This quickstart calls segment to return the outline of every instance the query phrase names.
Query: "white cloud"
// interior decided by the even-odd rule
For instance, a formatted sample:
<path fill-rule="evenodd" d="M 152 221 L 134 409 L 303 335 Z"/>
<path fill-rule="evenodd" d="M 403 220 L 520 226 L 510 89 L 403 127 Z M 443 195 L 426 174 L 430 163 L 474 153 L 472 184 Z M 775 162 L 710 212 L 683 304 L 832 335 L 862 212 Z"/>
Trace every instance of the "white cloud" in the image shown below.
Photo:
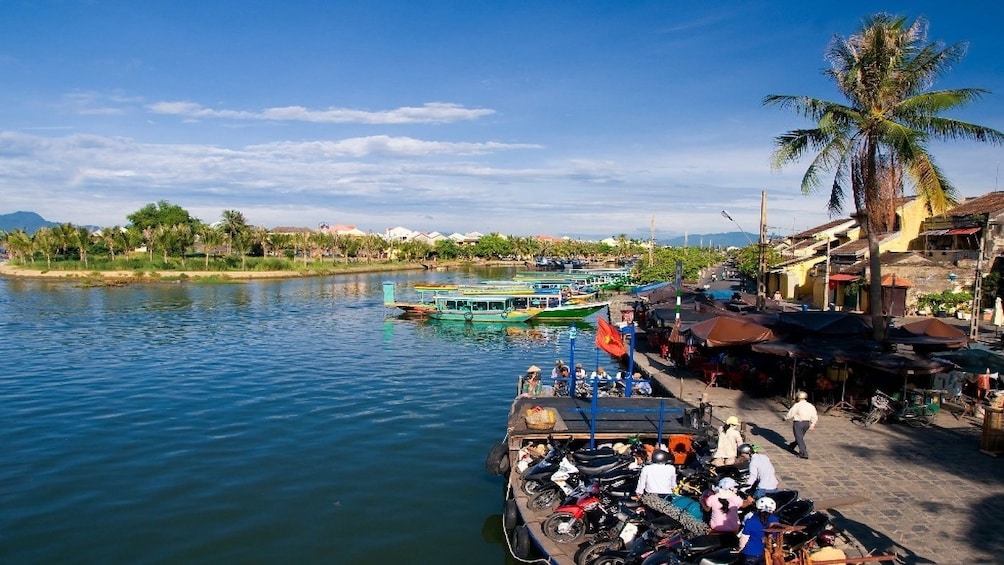
<path fill-rule="evenodd" d="M 457 104 L 433 102 L 417 107 L 404 107 L 382 111 L 371 111 L 343 108 L 330 108 L 319 110 L 313 110 L 300 106 L 292 106 L 268 108 L 257 112 L 241 110 L 212 109 L 193 102 L 177 101 L 166 101 L 149 104 L 146 108 L 157 114 L 182 116 L 186 118 L 243 120 L 288 121 L 322 123 L 393 124 L 415 124 L 448 123 L 463 121 L 470 121 L 494 114 L 494 109 L 469 109 Z"/>

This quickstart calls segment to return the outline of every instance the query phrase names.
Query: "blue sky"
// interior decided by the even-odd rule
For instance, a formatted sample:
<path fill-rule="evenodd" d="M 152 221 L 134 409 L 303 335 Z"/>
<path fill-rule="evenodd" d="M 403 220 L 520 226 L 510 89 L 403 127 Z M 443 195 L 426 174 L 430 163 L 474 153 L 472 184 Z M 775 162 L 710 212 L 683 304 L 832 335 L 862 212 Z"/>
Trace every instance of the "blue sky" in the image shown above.
<path fill-rule="evenodd" d="M 724 209 L 750 234 L 758 230 L 761 191 L 767 191 L 767 223 L 773 233 L 787 233 L 827 222 L 826 193 L 803 196 L 798 188 L 803 166 L 772 172 L 768 164 L 774 135 L 808 124 L 792 114 L 760 105 L 766 94 L 805 94 L 839 101 L 839 95 L 822 74 L 824 49 L 833 35 L 849 36 L 867 15 L 880 11 L 928 19 L 930 40 L 969 43 L 969 55 L 934 87 L 980 87 L 993 93 L 954 116 L 1004 131 L 1004 34 L 999 30 L 1004 9 L 992 2 L 975 9 L 947 2 L 529 2 L 315 1 L 171 2 L 4 0 L 0 12 L 0 213 L 30 209 L 50 220 L 104 226 L 127 224 L 126 216 L 148 203 L 165 199 L 212 223 L 227 209 L 241 210 L 252 224 L 270 227 L 347 223 L 375 233 L 397 225 L 425 231 L 604 237 L 622 233 L 647 239 L 653 216 L 657 236 L 736 231 L 720 213 Z M 965 197 L 995 190 L 1004 149 L 968 142 L 932 147 L 937 160 Z"/>

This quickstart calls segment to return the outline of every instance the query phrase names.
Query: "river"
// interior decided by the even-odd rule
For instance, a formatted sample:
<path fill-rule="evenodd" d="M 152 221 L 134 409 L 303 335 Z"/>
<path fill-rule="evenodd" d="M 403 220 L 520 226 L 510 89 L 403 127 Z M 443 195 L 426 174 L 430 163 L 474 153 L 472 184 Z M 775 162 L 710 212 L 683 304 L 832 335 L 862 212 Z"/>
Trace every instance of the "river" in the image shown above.
<path fill-rule="evenodd" d="M 501 480 L 485 473 L 483 460 L 492 444 L 501 439 L 517 376 L 532 362 L 546 368 L 569 353 L 566 326 L 541 326 L 532 331 L 397 319 L 382 305 L 382 281 L 395 281 L 401 296 L 412 282 L 511 277 L 511 272 L 497 270 L 456 273 L 384 273 L 225 284 L 136 284 L 119 288 L 79 288 L 68 282 L 0 278 L 0 323 L 4 345 L 0 390 L 0 421 L 4 440 L 0 460 L 0 563 L 375 563 L 420 562 L 500 564 L 509 561 L 500 528 Z M 576 355 L 593 356 L 591 329 L 579 333 Z"/>

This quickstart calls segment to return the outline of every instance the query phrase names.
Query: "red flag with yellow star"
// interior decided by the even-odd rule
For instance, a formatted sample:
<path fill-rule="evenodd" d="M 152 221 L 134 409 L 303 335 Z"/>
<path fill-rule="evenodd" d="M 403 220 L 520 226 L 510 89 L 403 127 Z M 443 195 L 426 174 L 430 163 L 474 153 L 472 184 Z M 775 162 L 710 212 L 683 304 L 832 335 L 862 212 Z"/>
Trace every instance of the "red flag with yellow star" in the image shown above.
<path fill-rule="evenodd" d="M 597 318 L 598 326 L 598 331 L 596 335 L 596 345 L 612 356 L 619 357 L 627 354 L 627 348 L 618 329 L 609 322 L 602 318 Z"/>

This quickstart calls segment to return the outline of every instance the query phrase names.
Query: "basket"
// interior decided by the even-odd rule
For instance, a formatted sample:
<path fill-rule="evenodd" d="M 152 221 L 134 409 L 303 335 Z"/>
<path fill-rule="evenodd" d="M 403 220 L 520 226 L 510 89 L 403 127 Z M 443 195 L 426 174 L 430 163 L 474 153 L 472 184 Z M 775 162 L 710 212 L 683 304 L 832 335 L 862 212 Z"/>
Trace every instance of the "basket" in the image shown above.
<path fill-rule="evenodd" d="M 539 406 L 535 406 L 527 409 L 524 417 L 527 428 L 535 430 L 550 430 L 554 428 L 556 420 L 556 415 L 554 410 L 549 408 L 543 408 Z"/>

